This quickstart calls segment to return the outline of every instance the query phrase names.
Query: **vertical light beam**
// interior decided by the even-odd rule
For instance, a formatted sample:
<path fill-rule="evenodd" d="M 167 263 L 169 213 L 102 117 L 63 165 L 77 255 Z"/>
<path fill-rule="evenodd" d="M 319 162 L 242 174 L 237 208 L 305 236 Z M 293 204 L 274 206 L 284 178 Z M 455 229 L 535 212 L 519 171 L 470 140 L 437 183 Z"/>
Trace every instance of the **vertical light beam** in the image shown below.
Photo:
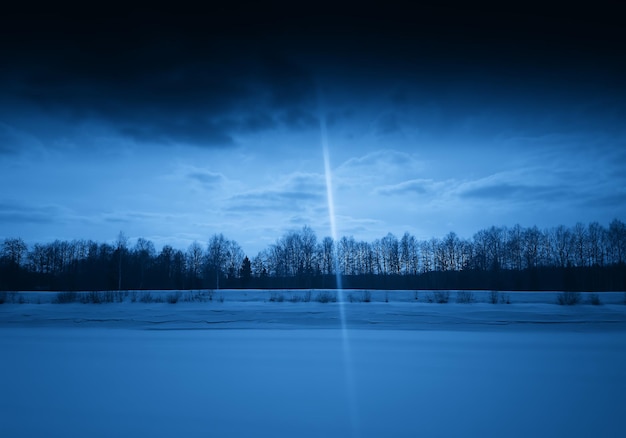
<path fill-rule="evenodd" d="M 323 153 L 327 201 L 331 234 L 333 241 L 333 259 L 336 278 L 336 287 L 341 299 L 342 297 L 342 279 L 340 274 L 337 247 L 338 238 L 337 233 L 336 220 L 334 208 L 334 203 L 332 181 L 332 177 L 327 136 L 325 117 L 321 116 L 321 138 Z"/>
<path fill-rule="evenodd" d="M 332 256 L 335 270 L 337 297 L 341 330 L 342 346 L 344 357 L 344 366 L 352 432 L 352 436 L 356 438 L 360 436 L 358 421 L 357 400 L 352 365 L 347 326 L 346 327 L 345 304 L 343 294 L 341 273 L 339 268 L 338 249 L 338 237 L 333 195 L 332 176 L 327 135 L 326 120 L 324 114 L 320 110 L 320 123 L 321 139 L 323 154 L 327 201 L 331 234 L 333 241 L 333 252 Z"/>

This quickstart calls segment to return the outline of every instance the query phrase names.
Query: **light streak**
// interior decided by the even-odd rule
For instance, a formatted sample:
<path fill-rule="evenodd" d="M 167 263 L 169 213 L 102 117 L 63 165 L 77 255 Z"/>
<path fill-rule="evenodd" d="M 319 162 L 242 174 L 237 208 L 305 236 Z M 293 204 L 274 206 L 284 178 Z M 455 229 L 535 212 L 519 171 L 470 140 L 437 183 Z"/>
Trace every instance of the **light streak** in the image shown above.
<path fill-rule="evenodd" d="M 323 154 L 325 178 L 327 201 L 331 235 L 333 242 L 333 258 L 336 281 L 337 298 L 341 328 L 342 348 L 348 400 L 349 405 L 352 436 L 356 438 L 360 436 L 359 427 L 356 391 L 356 387 L 354 381 L 353 370 L 345 311 L 345 303 L 343 295 L 341 272 L 339 268 L 337 223 L 336 219 L 334 198 L 333 194 L 332 173 L 330 160 L 326 121 L 324 114 L 320 110 L 320 121 L 321 141 Z"/>

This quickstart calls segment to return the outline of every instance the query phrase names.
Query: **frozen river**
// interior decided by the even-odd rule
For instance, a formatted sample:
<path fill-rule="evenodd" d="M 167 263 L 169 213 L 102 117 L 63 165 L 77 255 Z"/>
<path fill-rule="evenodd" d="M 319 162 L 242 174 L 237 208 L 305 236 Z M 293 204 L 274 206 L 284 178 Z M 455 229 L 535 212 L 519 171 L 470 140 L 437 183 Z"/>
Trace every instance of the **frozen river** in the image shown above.
<path fill-rule="evenodd" d="M 220 310 L 233 313 L 221 324 L 198 323 L 195 304 L 181 305 L 179 314 L 166 304 L 143 305 L 126 303 L 109 305 L 11 305 L 0 306 L 0 437 L 371 437 L 551 437 L 626 436 L 623 412 L 626 401 L 626 334 L 619 307 L 586 307 L 591 323 L 584 320 L 585 308 L 508 306 L 492 314 L 488 305 L 413 306 L 401 303 L 391 308 L 378 303 L 347 305 L 347 318 L 374 321 L 378 324 L 359 323 L 344 331 L 334 323 L 339 303 L 282 303 L 287 322 L 281 325 L 276 303 L 235 303 Z M 407 321 L 413 311 L 425 321 L 409 330 Z M 299 312 L 304 312 L 304 324 L 296 324 Z M 264 308 L 269 313 L 250 321 Z M 563 324 L 545 323 L 552 317 Z M 212 318 L 225 318 L 219 311 Z"/>

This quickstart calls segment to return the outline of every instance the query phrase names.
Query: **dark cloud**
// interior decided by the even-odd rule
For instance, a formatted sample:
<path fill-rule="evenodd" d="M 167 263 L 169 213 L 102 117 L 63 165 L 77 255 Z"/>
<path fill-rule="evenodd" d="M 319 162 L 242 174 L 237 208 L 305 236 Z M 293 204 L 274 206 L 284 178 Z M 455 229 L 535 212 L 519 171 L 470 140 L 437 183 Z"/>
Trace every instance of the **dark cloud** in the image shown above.
<path fill-rule="evenodd" d="M 15 147 L 16 141 L 15 137 L 7 134 L 7 133 L 0 131 L 0 155 L 12 155 L 17 152 L 17 148 Z"/>
<path fill-rule="evenodd" d="M 274 114 L 283 113 L 287 115 L 285 120 L 289 125 L 311 123 L 301 106 L 307 102 L 307 96 L 313 93 L 313 89 L 306 89 L 307 75 L 299 70 L 283 76 L 272 70 L 264 71 L 264 60 L 253 57 L 243 60 L 221 57 L 212 52 L 199 54 L 197 59 L 174 56 L 169 60 L 167 51 L 147 50 L 138 54 L 136 59 L 118 60 L 110 57 L 104 62 L 118 64 L 119 71 L 112 71 L 108 66 L 96 67 L 103 62 L 92 53 L 71 55 L 70 61 L 44 60 L 45 69 L 41 71 L 30 65 L 13 68 L 14 78 L 0 92 L 18 101 L 31 110 L 68 123 L 75 120 L 95 119 L 118 130 L 122 134 L 139 140 L 163 143 L 180 142 L 201 145 L 232 145 L 237 134 L 248 134 L 275 128 Z M 72 62 L 74 56 L 82 56 L 84 63 L 91 66 L 86 71 Z M 151 60 L 152 56 L 164 60 L 162 65 Z M 190 58 L 197 54 L 186 53 Z"/>
<path fill-rule="evenodd" d="M 265 131 L 277 128 L 277 123 L 273 117 L 267 114 L 252 114 L 248 116 L 243 118 L 238 124 L 238 130 L 243 133 L 248 134 Z"/>
<path fill-rule="evenodd" d="M 417 194 L 425 194 L 431 191 L 433 183 L 431 180 L 419 180 L 412 180 L 403 182 L 399 184 L 393 185 L 389 185 L 381 187 L 375 190 L 376 193 L 383 195 L 394 195 Z"/>
<path fill-rule="evenodd" d="M 235 137 L 240 134 L 251 134 L 277 127 L 275 116 L 283 114 L 283 122 L 295 128 L 312 124 L 306 108 L 311 106 L 315 94 L 314 83 L 308 72 L 290 57 L 280 53 L 280 47 L 227 33 L 222 25 L 211 30 L 210 20 L 205 21 L 188 16 L 171 17 L 173 25 L 158 26 L 166 17 L 147 15 L 136 21 L 129 17 L 88 17 L 81 24 L 67 18 L 53 24 L 58 15 L 20 16 L 27 31 L 11 26 L 3 30 L 12 44 L 1 42 L 7 67 L 0 72 L 0 97 L 19 103 L 23 113 L 36 112 L 70 126 L 77 120 L 95 120 L 114 129 L 122 135 L 141 141 L 164 143 L 180 142 L 201 145 L 227 146 L 235 144 Z M 30 126 L 31 132 L 37 133 L 37 126 Z M 7 110 L 4 117 L 12 117 Z"/>
<path fill-rule="evenodd" d="M 269 190 L 267 191 L 255 192 L 237 195 L 230 198 L 231 206 L 226 209 L 231 210 L 244 210 L 248 209 L 261 210 L 270 210 L 281 211 L 295 209 L 301 209 L 305 203 L 312 201 L 318 202 L 324 200 L 323 194 L 319 193 L 315 193 L 294 191 L 281 191 Z"/>
<path fill-rule="evenodd" d="M 176 142 L 223 146 L 236 144 L 236 135 L 274 129 L 279 121 L 292 129 L 305 129 L 315 126 L 317 82 L 345 87 L 353 101 L 388 88 L 395 89 L 396 103 L 402 106 L 416 98 L 425 101 L 449 96 L 456 102 L 480 98 L 482 102 L 516 99 L 512 105 L 522 108 L 525 95 L 547 102 L 555 95 L 560 103 L 567 95 L 588 101 L 590 97 L 623 95 L 626 58 L 622 44 L 625 29 L 611 10 L 543 7 L 539 10 L 473 5 L 418 5 L 402 8 L 334 5 L 330 10 L 321 6 L 304 11 L 289 5 L 222 5 L 210 14 L 168 10 L 127 8 L 123 13 L 56 8 L 33 11 L 5 11 L 0 23 L 4 67 L 0 75 L 0 94 L 56 118 L 74 119 L 94 118 L 137 140 L 164 143 Z M 398 120 L 390 114 L 379 121 L 378 132 L 384 134 L 398 131 Z M 623 114 L 623 105 L 618 105 L 618 114 Z"/>
<path fill-rule="evenodd" d="M 295 173 L 286 177 L 278 184 L 275 187 L 238 194 L 230 198 L 228 202 L 227 210 L 232 211 L 246 211 L 246 209 L 257 211 L 300 211 L 316 205 L 324 204 L 326 200 L 326 190 L 323 176 L 316 174 Z"/>
<path fill-rule="evenodd" d="M 282 183 L 282 185 L 285 189 L 294 191 L 310 193 L 325 193 L 326 189 L 325 180 L 324 176 L 320 174 L 296 172 L 288 176 Z"/>
<path fill-rule="evenodd" d="M 12 202 L 0 202 L 0 223 L 11 224 L 20 224 L 24 223 L 35 224 L 48 224 L 58 222 L 60 212 L 58 208 L 53 206 L 31 206 L 24 204 Z"/>
<path fill-rule="evenodd" d="M 204 186 L 210 188 L 217 186 L 223 182 L 225 178 L 222 174 L 206 171 L 193 171 L 188 174 L 189 178 L 200 183 Z"/>
<path fill-rule="evenodd" d="M 27 146 L 29 142 L 18 132 L 7 125 L 0 123 L 0 155 L 14 155 L 18 153 L 21 149 Z"/>
<path fill-rule="evenodd" d="M 281 120 L 289 129 L 296 130 L 300 130 L 319 129 L 319 120 L 317 117 L 310 113 L 301 109 L 291 109 L 281 116 Z"/>
<path fill-rule="evenodd" d="M 401 130 L 401 124 L 398 119 L 396 115 L 397 114 L 389 113 L 384 115 L 377 121 L 376 128 L 376 134 L 382 136 L 393 134 Z"/>
<path fill-rule="evenodd" d="M 402 151 L 390 150 L 378 150 L 359 157 L 351 158 L 341 165 L 342 168 L 353 168 L 357 169 L 370 167 L 373 166 L 380 166 L 381 162 L 386 165 L 401 166 L 405 165 L 408 162 L 415 161 L 410 155 Z"/>
<path fill-rule="evenodd" d="M 355 117 L 356 113 L 355 109 L 347 109 L 340 111 L 331 111 L 327 113 L 327 117 L 326 122 L 327 120 L 328 127 L 332 128 L 337 126 L 341 126 L 342 123 L 350 120 Z"/>
<path fill-rule="evenodd" d="M 422 169 L 424 164 L 416 159 L 413 154 L 395 150 L 382 149 L 374 151 L 359 157 L 350 158 L 339 166 L 336 171 L 338 178 L 338 186 L 345 184 L 361 184 L 366 181 L 371 180 L 379 181 L 377 185 L 389 185 L 389 181 L 400 181 L 415 178 L 416 173 Z"/>
<path fill-rule="evenodd" d="M 612 193 L 600 193 L 595 196 L 588 196 L 581 200 L 581 204 L 586 208 L 608 210 L 617 217 L 623 217 L 626 213 L 626 191 L 622 190 L 621 192 L 617 191 Z"/>
<path fill-rule="evenodd" d="M 235 144 L 230 123 L 215 123 L 211 121 L 198 121 L 196 117 L 190 116 L 188 118 L 176 121 L 168 119 L 162 121 L 162 123 L 158 123 L 161 117 L 153 118 L 148 122 L 143 123 L 139 122 L 132 124 L 127 120 L 121 122 L 118 128 L 119 133 L 136 140 L 140 142 L 145 142 L 165 144 L 183 143 L 200 146 L 208 146 L 227 147 Z"/>
<path fill-rule="evenodd" d="M 550 202 L 569 201 L 573 199 L 573 193 L 568 189 L 564 187 L 553 186 L 531 185 L 508 183 L 500 183 L 496 182 L 487 184 L 473 188 L 466 189 L 460 192 L 460 198 L 473 199 L 496 200 L 518 202 L 528 202 L 533 201 Z"/>
<path fill-rule="evenodd" d="M 108 216 L 104 218 L 105 222 L 117 224 L 117 223 L 124 224 L 128 224 L 132 222 L 132 219 L 127 217 L 117 216 Z"/>

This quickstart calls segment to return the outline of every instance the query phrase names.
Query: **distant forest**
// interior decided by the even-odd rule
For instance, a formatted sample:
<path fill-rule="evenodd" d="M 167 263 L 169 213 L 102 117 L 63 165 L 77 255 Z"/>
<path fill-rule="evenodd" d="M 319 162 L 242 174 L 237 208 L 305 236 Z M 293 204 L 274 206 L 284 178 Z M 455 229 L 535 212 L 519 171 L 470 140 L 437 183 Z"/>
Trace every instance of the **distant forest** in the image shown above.
<path fill-rule="evenodd" d="M 419 240 L 407 232 L 399 238 L 391 233 L 372 242 L 360 241 L 348 236 L 335 241 L 328 236 L 320 240 L 309 226 L 288 232 L 267 248 L 251 258 L 245 255 L 238 243 L 216 233 L 205 243 L 194 242 L 185 251 L 166 245 L 158 252 L 151 241 L 138 237 L 131 246 L 128 238 L 121 231 L 115 243 L 100 243 L 89 240 L 57 241 L 29 246 L 20 238 L 5 238 L 0 249 L 0 290 L 114 290 L 257 288 L 266 289 L 295 288 L 336 288 L 338 276 L 343 288 L 380 289 L 452 289 L 626 291 L 626 225 L 616 218 L 606 227 L 596 222 L 586 225 L 579 223 L 570 228 L 562 226 L 541 230 L 536 227 L 493 227 L 479 231 L 470 239 L 461 239 L 452 231 L 442 238 Z"/>

